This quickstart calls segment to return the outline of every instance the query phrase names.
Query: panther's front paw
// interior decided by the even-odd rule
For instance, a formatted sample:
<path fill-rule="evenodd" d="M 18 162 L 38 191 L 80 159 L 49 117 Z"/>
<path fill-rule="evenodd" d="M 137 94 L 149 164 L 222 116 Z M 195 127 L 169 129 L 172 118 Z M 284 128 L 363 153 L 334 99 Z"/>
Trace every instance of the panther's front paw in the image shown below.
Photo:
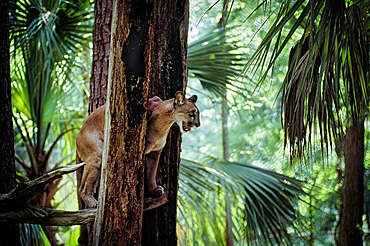
<path fill-rule="evenodd" d="M 89 198 L 88 198 L 85 203 L 86 203 L 87 207 L 90 208 L 96 208 L 98 203 L 98 201 L 93 197 Z"/>
<path fill-rule="evenodd" d="M 164 188 L 161 186 L 157 186 L 157 187 L 150 191 L 149 194 L 152 197 L 159 197 L 163 195 L 164 193 Z"/>
<path fill-rule="evenodd" d="M 81 195 L 81 197 L 85 203 L 88 209 L 89 208 L 96 208 L 98 203 L 98 202 L 92 194 L 92 193 L 88 194 Z"/>

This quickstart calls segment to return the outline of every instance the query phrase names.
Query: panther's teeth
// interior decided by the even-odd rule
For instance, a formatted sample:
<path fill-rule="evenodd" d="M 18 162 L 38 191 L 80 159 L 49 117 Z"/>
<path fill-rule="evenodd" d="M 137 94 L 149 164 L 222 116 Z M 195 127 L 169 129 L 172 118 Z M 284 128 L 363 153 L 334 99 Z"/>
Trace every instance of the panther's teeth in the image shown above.
<path fill-rule="evenodd" d="M 190 128 L 185 124 L 183 126 L 183 130 L 186 132 L 190 131 L 192 129 Z"/>

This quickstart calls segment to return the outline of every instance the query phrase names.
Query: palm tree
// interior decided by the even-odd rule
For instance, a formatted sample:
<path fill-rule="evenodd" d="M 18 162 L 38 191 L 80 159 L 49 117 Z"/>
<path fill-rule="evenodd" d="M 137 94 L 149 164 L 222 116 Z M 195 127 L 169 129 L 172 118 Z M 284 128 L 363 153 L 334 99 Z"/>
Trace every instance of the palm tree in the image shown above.
<path fill-rule="evenodd" d="M 73 120 L 81 114 L 73 108 L 71 97 L 78 96 L 78 88 L 74 82 L 76 77 L 74 76 L 76 65 L 81 67 L 82 55 L 91 38 L 92 12 L 90 0 L 67 1 L 53 0 L 24 0 L 10 2 L 10 34 L 12 49 L 11 60 L 12 70 L 11 74 L 13 82 L 12 87 L 12 97 L 14 108 L 14 121 L 16 125 L 16 159 L 19 165 L 18 169 L 24 179 L 34 179 L 49 171 L 73 161 L 72 154 L 67 152 L 65 158 L 59 157 L 55 164 L 50 166 L 50 160 L 57 145 L 62 139 L 64 146 L 74 145 L 72 130 L 77 128 L 70 127 L 80 123 Z M 46 191 L 41 199 L 44 206 L 52 207 L 51 201 L 58 188 L 59 180 L 46 187 Z M 52 241 L 53 237 L 51 233 L 48 237 Z M 27 153 L 22 155 L 22 151 Z"/>
<path fill-rule="evenodd" d="M 204 94 L 206 92 L 209 98 L 222 98 L 224 95 L 224 91 L 226 88 L 231 91 L 239 93 L 244 89 L 241 84 L 237 79 L 241 74 L 243 65 L 243 55 L 240 51 L 236 41 L 232 41 L 226 34 L 232 28 L 226 27 L 228 28 L 218 28 L 210 31 L 188 45 L 188 58 L 189 76 L 199 80 L 204 91 L 200 92 Z"/>
<path fill-rule="evenodd" d="M 358 1 L 300 0 L 279 2 L 274 22 L 257 49 L 246 66 L 246 70 L 252 70 L 253 66 L 257 64 L 262 66 L 265 72 L 260 73 L 260 81 L 264 80 L 290 39 L 298 32 L 302 31 L 302 36 L 298 43 L 291 49 L 288 70 L 282 89 L 283 126 L 285 133 L 285 144 L 289 145 L 291 157 L 303 158 L 305 151 L 310 149 L 315 135 L 320 135 L 322 149 L 326 149 L 335 142 L 337 147 L 345 140 L 345 168 L 343 192 L 343 206 L 341 216 L 340 241 L 341 245 L 362 245 L 363 186 L 364 166 L 364 121 L 367 116 L 369 76 L 369 42 L 368 38 L 369 26 L 369 14 L 370 5 L 368 1 Z M 286 30 L 285 25 L 289 22 L 293 23 L 291 28 Z M 263 6 L 270 1 L 264 1 L 257 9 Z M 267 58 L 268 51 L 271 55 Z"/>
<path fill-rule="evenodd" d="M 63 11 L 76 14 L 81 17 L 90 15 L 73 9 L 79 7 L 84 8 L 84 1 L 75 4 L 65 1 L 57 1 L 17 2 L 11 15 L 14 27 L 12 31 L 15 49 L 13 62 L 19 61 L 20 66 L 13 66 L 19 68 L 14 75 L 14 96 L 19 135 L 19 140 L 26 146 L 31 164 L 27 165 L 23 158 L 18 157 L 18 162 L 23 165 L 25 170 L 29 170 L 30 177 L 53 168 L 48 163 L 52 150 L 67 128 L 62 129 L 52 142 L 48 142 L 48 131 L 52 131 L 60 125 L 55 124 L 55 113 L 63 103 L 58 95 L 63 96 L 68 84 L 61 83 L 55 78 L 68 78 L 69 64 L 78 60 L 78 56 L 73 56 L 74 51 L 78 51 L 83 46 L 72 44 L 81 42 L 87 44 L 82 35 L 87 33 L 91 23 L 74 26 L 62 25 L 55 29 L 55 23 L 64 19 Z M 181 188 L 184 193 L 183 208 L 184 222 L 188 225 L 195 221 L 189 221 L 191 212 L 201 223 L 205 213 L 207 217 L 215 219 L 214 212 L 219 211 L 240 222 L 235 224 L 234 229 L 235 237 L 242 238 L 245 234 L 249 241 L 256 240 L 261 237 L 268 242 L 291 242 L 289 235 L 285 229 L 287 225 L 292 226 L 296 215 L 291 200 L 295 200 L 297 194 L 301 194 L 300 182 L 280 175 L 243 164 L 217 160 L 209 157 L 203 164 L 183 160 Z M 231 82 L 241 73 L 235 67 L 240 66 L 240 54 L 233 53 L 234 45 L 229 43 L 225 35 L 221 35 L 219 30 L 208 35 L 202 42 L 201 38 L 189 48 L 189 66 L 193 74 L 200 78 L 204 87 L 208 87 L 211 92 L 217 94 L 227 85 L 233 91 L 240 89 Z M 224 240 L 219 232 L 224 225 L 224 220 L 220 221 L 204 220 L 207 231 L 202 231 L 203 235 L 212 234 L 221 244 Z M 221 200 L 213 204 L 205 199 L 199 199 L 206 195 L 208 199 L 222 193 L 222 199 L 229 199 L 233 203 L 231 210 L 225 211 Z M 53 39 L 48 39 L 54 35 L 48 31 L 59 31 L 64 26 L 66 30 L 65 35 L 57 36 Z M 193 193 L 185 188 L 194 180 L 200 180 L 193 187 L 197 198 L 192 197 Z M 75 19 L 68 24 L 82 23 Z M 41 66 L 37 69 L 33 69 L 32 63 Z M 235 215 L 231 214 L 234 209 L 239 212 Z M 69 12 L 67 6 L 62 4 L 71 4 Z M 45 48 L 35 49 L 45 44 Z M 49 73 L 42 68 L 49 68 Z M 193 233 L 194 238 L 200 234 Z M 207 185 L 211 180 L 213 185 Z M 188 209 L 193 205 L 195 209 Z M 75 31 L 72 34 L 66 31 Z M 46 90 L 37 90 L 41 87 Z M 20 29 L 15 29 L 18 24 Z M 197 44 L 199 49 L 194 49 Z M 61 55 L 67 50 L 67 54 Z M 192 227 L 194 233 L 196 228 Z"/>

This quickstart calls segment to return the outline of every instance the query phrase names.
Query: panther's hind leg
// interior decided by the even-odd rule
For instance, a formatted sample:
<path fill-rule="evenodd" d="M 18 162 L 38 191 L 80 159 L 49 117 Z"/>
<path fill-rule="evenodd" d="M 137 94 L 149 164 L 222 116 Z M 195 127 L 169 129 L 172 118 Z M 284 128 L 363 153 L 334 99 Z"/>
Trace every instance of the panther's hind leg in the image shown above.
<path fill-rule="evenodd" d="M 101 157 L 93 154 L 93 155 L 87 158 L 85 162 L 86 162 L 82 176 L 81 182 L 81 186 L 79 188 L 79 193 L 81 197 L 89 208 L 91 208 L 96 207 L 97 203 L 97 199 L 94 196 L 95 192 L 96 194 L 96 189 L 99 183 L 100 177 L 101 161 Z"/>

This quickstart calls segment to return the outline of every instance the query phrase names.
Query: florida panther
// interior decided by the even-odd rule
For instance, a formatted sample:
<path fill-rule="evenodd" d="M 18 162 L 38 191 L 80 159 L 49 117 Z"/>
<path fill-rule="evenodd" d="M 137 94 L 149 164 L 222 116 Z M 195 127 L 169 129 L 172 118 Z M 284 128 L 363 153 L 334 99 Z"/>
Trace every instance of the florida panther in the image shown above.
<path fill-rule="evenodd" d="M 148 185 L 149 195 L 155 197 L 161 196 L 164 192 L 164 188 L 156 184 L 156 176 L 160 154 L 165 145 L 167 136 L 171 126 L 175 123 L 179 125 L 181 133 L 184 133 L 200 126 L 199 110 L 195 104 L 198 96 L 194 95 L 187 99 L 181 91 L 176 93 L 175 98 L 163 101 L 157 96 L 149 99 L 148 112 L 150 115 L 148 123 L 145 152 L 146 160 L 146 176 Z M 96 207 L 98 201 L 94 198 L 99 182 L 103 147 L 104 135 L 105 113 L 106 107 L 104 105 L 94 111 L 86 120 L 76 138 L 76 146 L 78 155 L 86 164 L 82 175 L 81 184 L 78 188 L 78 192 L 88 207 Z"/>

